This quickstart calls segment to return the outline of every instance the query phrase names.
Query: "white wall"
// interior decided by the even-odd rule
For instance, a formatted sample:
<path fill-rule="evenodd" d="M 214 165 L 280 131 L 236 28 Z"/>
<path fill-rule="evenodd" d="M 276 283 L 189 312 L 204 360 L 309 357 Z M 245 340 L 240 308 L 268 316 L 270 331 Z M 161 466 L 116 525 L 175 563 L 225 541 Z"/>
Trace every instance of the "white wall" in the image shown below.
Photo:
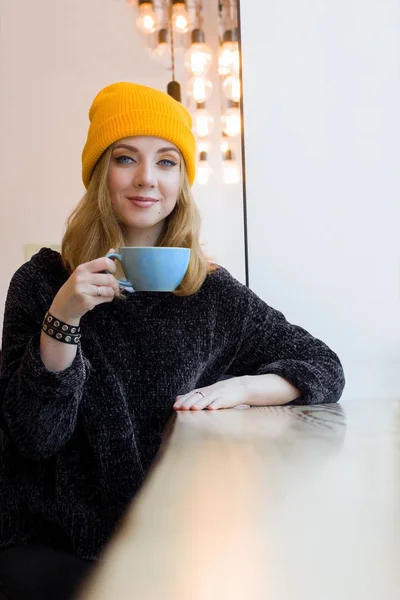
<path fill-rule="evenodd" d="M 50 0 L 21 1 L 0 0 L 1 35 L 0 40 L 0 214 L 0 331 L 6 293 L 11 276 L 24 260 L 24 245 L 31 242 L 46 245 L 60 242 L 64 228 L 65 220 L 84 192 L 81 181 L 80 158 L 88 127 L 88 109 L 96 93 L 104 86 L 114 81 L 129 80 L 165 90 L 171 74 L 147 55 L 143 41 L 139 36 L 134 23 L 135 13 L 125 0 L 69 0 L 65 2 Z M 216 130 L 210 160 L 214 169 L 213 184 L 206 187 L 194 186 L 194 193 L 203 217 L 202 239 L 208 252 L 240 279 L 244 279 L 242 196 L 240 185 L 223 186 L 218 134 Z M 207 0 L 205 16 L 208 30 L 215 36 L 206 40 L 217 52 L 217 2 Z M 218 81 L 216 70 L 212 76 L 215 89 L 209 108 L 219 108 Z"/>
<path fill-rule="evenodd" d="M 276 0 L 247 2 L 241 1 L 247 198 L 249 207 L 250 285 L 259 295 L 284 312 L 289 319 L 300 324 L 329 343 L 339 354 L 344 364 L 348 382 L 345 398 L 400 396 L 400 201 L 399 141 L 400 137 L 400 3 L 393 0 Z"/>

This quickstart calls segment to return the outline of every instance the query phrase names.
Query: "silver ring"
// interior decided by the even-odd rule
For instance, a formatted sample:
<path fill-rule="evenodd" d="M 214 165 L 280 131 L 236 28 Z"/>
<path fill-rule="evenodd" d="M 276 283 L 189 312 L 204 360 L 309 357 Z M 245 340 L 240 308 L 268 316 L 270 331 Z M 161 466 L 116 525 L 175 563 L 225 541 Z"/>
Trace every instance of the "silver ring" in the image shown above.
<path fill-rule="evenodd" d="M 102 290 L 101 286 L 97 286 L 97 296 L 102 296 Z"/>
<path fill-rule="evenodd" d="M 200 394 L 204 399 L 204 396 L 202 392 L 200 391 L 196 391 L 195 394 Z"/>

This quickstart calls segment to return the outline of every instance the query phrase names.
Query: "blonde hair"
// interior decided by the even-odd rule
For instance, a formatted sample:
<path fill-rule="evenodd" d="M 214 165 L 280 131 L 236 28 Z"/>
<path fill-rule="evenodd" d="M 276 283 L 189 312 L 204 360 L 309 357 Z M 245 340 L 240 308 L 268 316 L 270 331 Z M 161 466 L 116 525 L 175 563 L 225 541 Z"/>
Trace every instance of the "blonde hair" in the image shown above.
<path fill-rule="evenodd" d="M 112 248 L 118 249 L 127 244 L 123 227 L 113 209 L 108 188 L 108 174 L 113 144 L 102 154 L 95 167 L 87 191 L 67 220 L 67 227 L 62 242 L 62 261 L 67 270 L 72 273 L 78 265 L 105 255 Z M 182 160 L 180 188 L 175 208 L 167 218 L 165 227 L 156 245 L 167 247 L 185 247 L 191 249 L 190 261 L 185 277 L 175 292 L 176 295 L 184 296 L 196 293 L 202 285 L 208 272 L 215 270 L 215 265 L 207 259 L 202 250 L 199 242 L 200 226 L 200 214 L 193 198 L 183 158 Z"/>

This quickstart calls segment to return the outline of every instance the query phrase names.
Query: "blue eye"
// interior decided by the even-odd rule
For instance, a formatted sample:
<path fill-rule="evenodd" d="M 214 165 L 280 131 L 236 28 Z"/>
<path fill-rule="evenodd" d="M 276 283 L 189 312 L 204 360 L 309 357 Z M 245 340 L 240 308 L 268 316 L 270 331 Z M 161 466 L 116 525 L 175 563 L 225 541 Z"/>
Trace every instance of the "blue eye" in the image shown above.
<path fill-rule="evenodd" d="M 131 157 L 123 155 L 123 156 L 116 157 L 115 160 L 118 164 L 122 164 L 124 165 L 129 164 L 131 163 L 127 161 L 131 161 L 133 160 Z"/>
<path fill-rule="evenodd" d="M 173 167 L 177 165 L 178 163 L 172 160 L 168 159 L 163 159 L 157 164 L 165 163 L 161 166 L 166 166 Z"/>

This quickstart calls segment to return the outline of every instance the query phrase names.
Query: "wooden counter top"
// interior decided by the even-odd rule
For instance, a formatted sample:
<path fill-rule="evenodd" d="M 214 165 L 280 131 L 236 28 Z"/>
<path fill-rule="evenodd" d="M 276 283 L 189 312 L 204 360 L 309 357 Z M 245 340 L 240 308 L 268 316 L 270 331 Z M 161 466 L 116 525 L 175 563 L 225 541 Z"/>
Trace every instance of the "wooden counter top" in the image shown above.
<path fill-rule="evenodd" d="M 310 407 L 276 407 L 178 413 L 167 446 L 82 595 L 81 600 L 326 600 L 392 600 L 400 598 L 400 401 L 372 401 Z"/>

